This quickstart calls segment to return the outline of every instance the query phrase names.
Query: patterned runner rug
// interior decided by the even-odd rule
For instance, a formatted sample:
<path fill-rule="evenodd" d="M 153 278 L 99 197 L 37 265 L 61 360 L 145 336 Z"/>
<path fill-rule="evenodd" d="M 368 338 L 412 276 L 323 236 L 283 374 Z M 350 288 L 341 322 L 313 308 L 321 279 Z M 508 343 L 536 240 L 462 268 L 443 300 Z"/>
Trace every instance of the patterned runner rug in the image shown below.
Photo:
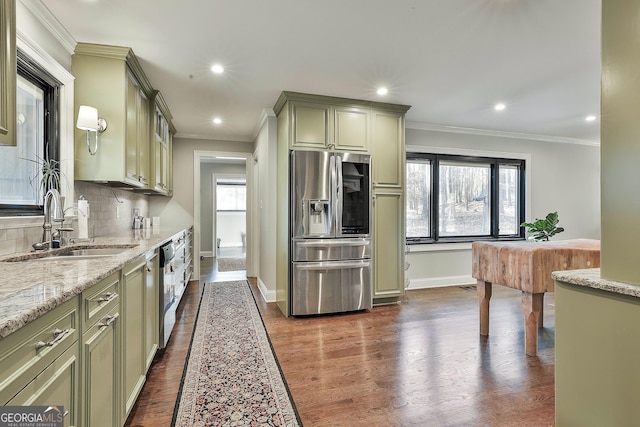
<path fill-rule="evenodd" d="M 260 314 L 248 283 L 244 281 L 207 283 L 204 288 L 182 385 L 174 417 L 174 426 L 302 426 L 274 354 Z"/>
<path fill-rule="evenodd" d="M 218 272 L 231 271 L 246 270 L 246 260 L 245 256 L 240 258 L 218 258 Z"/>

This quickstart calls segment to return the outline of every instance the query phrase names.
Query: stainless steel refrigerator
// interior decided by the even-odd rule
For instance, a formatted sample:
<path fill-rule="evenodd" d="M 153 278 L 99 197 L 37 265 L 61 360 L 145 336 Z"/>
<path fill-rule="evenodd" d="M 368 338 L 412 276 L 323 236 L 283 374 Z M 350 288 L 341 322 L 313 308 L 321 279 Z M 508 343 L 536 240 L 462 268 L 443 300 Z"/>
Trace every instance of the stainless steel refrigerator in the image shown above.
<path fill-rule="evenodd" d="M 371 207 L 370 156 L 363 154 L 297 150 L 290 153 L 290 197 L 291 221 L 290 225 L 291 247 L 290 251 L 291 267 L 290 299 L 292 315 L 305 315 L 363 310 L 372 308 Z"/>

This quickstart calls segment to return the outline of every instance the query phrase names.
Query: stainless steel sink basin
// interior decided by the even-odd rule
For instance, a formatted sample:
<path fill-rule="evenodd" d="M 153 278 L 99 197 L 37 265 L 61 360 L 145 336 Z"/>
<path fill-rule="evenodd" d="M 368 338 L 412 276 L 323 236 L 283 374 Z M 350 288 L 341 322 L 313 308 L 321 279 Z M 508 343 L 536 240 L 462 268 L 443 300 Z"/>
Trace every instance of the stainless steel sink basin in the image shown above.
<path fill-rule="evenodd" d="M 117 255 L 129 249 L 129 247 L 102 247 L 98 248 L 76 249 L 58 256 L 82 257 L 91 256 L 93 257 L 98 256 L 106 256 Z"/>
<path fill-rule="evenodd" d="M 49 251 L 38 252 L 4 259 L 3 261 L 13 262 L 22 261 L 39 261 L 62 260 L 76 260 L 100 258 L 112 257 L 122 253 L 136 246 L 134 243 L 133 245 L 102 246 L 86 248 L 80 247 L 75 247 L 56 249 Z"/>

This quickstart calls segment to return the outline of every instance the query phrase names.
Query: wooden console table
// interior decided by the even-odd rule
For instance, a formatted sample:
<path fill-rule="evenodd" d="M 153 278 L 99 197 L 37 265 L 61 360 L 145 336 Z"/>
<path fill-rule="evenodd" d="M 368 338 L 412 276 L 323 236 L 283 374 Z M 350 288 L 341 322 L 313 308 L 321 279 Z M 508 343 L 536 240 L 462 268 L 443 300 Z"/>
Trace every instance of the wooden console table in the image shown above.
<path fill-rule="evenodd" d="M 525 345 L 526 355 L 537 356 L 538 338 L 538 328 L 542 326 L 542 317 L 544 293 L 554 291 L 554 282 L 551 275 L 553 271 L 595 268 L 600 267 L 600 244 L 599 240 L 581 239 L 544 242 L 521 241 L 513 242 L 473 242 L 472 247 L 472 275 L 477 281 L 477 291 L 479 299 L 480 321 L 480 335 L 489 336 L 489 304 L 494 283 L 521 290 L 525 329 Z"/>

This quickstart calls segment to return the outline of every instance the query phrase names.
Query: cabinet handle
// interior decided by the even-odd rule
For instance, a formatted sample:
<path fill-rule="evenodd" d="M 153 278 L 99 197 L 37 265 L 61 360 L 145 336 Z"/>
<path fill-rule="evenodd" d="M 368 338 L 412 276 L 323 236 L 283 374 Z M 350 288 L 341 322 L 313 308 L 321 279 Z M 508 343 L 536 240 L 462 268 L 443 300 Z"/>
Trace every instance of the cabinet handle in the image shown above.
<path fill-rule="evenodd" d="M 115 315 L 109 316 L 106 317 L 103 322 L 99 323 L 98 322 L 98 326 L 101 328 L 103 327 L 107 327 L 110 325 L 119 317 L 119 313 L 116 313 Z"/>
<path fill-rule="evenodd" d="M 63 330 L 57 328 L 52 331 L 53 336 L 54 336 L 53 340 L 46 342 L 38 341 L 35 345 L 36 352 L 45 347 L 51 347 L 55 345 L 63 339 L 71 330 L 67 328 Z"/>
<path fill-rule="evenodd" d="M 100 297 L 95 300 L 96 301 L 100 304 L 104 302 L 107 302 L 112 300 L 118 296 L 118 294 L 116 293 L 111 292 L 107 292 L 105 295 Z"/>

